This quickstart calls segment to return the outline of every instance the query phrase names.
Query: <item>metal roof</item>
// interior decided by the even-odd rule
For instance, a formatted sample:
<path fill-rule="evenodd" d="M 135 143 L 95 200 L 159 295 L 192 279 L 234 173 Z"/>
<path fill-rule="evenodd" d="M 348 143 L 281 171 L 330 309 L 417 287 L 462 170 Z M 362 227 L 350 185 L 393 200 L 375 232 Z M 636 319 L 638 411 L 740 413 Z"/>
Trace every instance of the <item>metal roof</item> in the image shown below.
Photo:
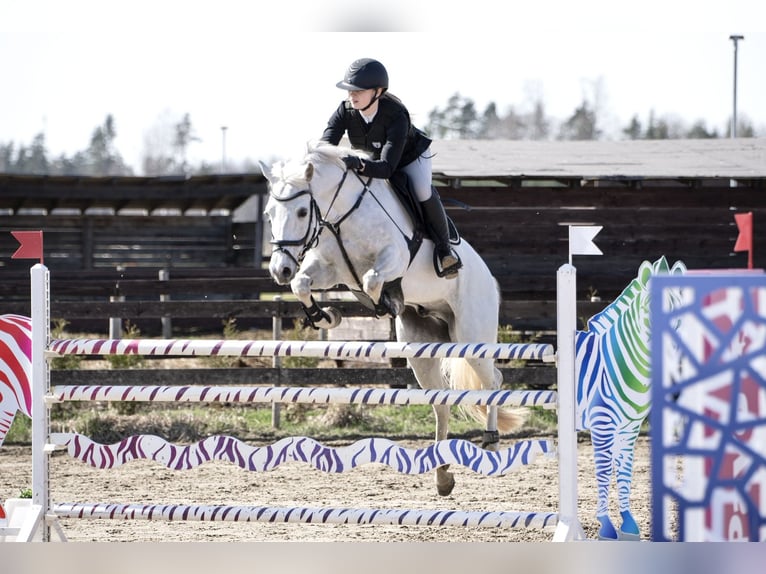
<path fill-rule="evenodd" d="M 766 178 L 766 138 L 739 138 L 731 139 L 588 141 L 437 140 L 432 143 L 434 174 L 454 178 L 528 177 L 532 178 L 567 179 L 571 178 L 592 179 L 728 178 L 737 179 Z"/>

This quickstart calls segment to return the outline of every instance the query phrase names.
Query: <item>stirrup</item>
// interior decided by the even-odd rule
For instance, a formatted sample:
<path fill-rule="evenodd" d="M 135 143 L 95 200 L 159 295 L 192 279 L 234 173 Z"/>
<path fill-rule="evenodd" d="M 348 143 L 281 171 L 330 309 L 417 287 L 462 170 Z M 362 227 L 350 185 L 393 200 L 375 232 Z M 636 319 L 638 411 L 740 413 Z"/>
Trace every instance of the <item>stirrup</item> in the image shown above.
<path fill-rule="evenodd" d="M 450 279 L 457 278 L 458 270 L 462 267 L 462 263 L 457 255 L 450 249 L 450 253 L 440 258 L 434 249 L 434 263 L 436 274 L 440 277 Z"/>

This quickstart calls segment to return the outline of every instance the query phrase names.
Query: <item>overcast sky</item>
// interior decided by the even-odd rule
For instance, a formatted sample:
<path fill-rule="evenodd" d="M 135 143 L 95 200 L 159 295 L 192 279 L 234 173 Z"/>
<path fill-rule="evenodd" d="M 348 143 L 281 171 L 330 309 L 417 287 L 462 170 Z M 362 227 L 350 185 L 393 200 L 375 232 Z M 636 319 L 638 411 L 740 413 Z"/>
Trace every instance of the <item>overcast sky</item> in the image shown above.
<path fill-rule="evenodd" d="M 0 48 L 3 80 L 0 92 L 0 142 L 30 143 L 35 135 L 44 131 L 50 155 L 70 154 L 87 148 L 92 131 L 111 113 L 116 121 L 118 150 L 137 171 L 147 133 L 164 122 L 176 123 L 188 112 L 199 141 L 190 145 L 189 160 L 220 164 L 225 140 L 228 160 L 267 159 L 300 154 L 308 140 L 318 137 L 345 93 L 334 87 L 352 59 L 376 57 L 389 69 L 391 91 L 403 99 L 417 124 L 425 126 L 430 109 L 443 107 L 454 92 L 475 101 L 480 112 L 492 100 L 503 114 L 511 104 L 521 111 L 536 96 L 545 102 L 548 115 L 562 121 L 598 87 L 603 127 L 616 138 L 635 113 L 645 122 L 651 111 L 692 123 L 700 119 L 723 134 L 733 110 L 734 49 L 730 34 L 743 34 L 738 51 L 738 114 L 749 119 L 766 138 L 766 0 L 646 0 L 634 2 L 596 0 L 525 2 L 474 0 L 451 7 L 443 2 L 400 0 L 313 1 L 309 0 L 252 1 L 110 0 L 0 0 Z"/>

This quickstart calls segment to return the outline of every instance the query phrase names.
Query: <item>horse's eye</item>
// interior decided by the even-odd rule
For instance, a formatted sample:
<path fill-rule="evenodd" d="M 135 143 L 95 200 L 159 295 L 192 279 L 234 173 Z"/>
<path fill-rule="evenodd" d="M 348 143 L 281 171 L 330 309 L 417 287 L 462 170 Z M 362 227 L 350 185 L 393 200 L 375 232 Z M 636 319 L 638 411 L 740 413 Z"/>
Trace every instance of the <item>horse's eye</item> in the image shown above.
<path fill-rule="evenodd" d="M 297 210 L 297 216 L 300 218 L 305 218 L 308 214 L 308 209 L 304 207 L 302 207 Z"/>

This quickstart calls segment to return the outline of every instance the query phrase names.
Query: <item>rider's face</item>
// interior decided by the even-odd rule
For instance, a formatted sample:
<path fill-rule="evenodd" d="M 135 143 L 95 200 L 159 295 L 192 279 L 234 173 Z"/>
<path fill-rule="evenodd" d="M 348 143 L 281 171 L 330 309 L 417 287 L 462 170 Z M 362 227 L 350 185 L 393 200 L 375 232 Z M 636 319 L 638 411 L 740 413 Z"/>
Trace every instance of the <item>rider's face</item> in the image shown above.
<path fill-rule="evenodd" d="M 377 89 L 366 89 L 368 90 L 348 91 L 348 100 L 351 102 L 353 109 L 359 110 L 363 109 L 370 104 L 376 93 Z"/>

